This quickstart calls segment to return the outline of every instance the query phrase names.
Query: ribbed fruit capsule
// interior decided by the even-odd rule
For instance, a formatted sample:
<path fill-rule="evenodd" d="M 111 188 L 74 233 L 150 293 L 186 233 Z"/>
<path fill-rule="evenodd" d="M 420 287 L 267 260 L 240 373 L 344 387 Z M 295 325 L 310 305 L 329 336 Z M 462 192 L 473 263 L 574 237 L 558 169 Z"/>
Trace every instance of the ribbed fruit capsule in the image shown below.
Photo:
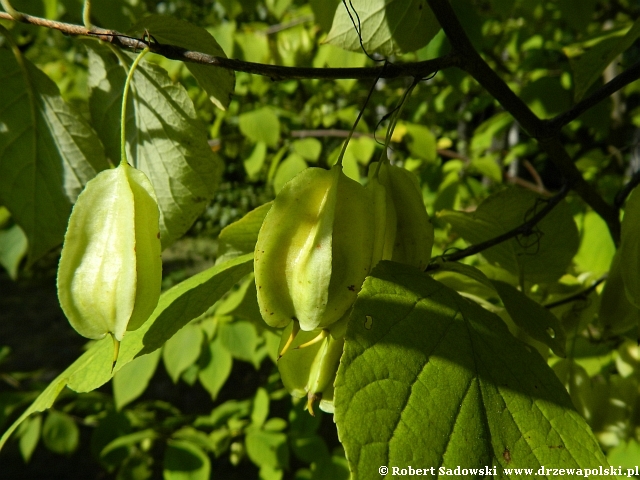
<path fill-rule="evenodd" d="M 283 327 L 293 320 L 297 320 L 302 330 L 307 331 L 332 324 L 341 318 L 354 301 L 371 266 L 374 234 L 374 220 L 370 194 L 363 186 L 345 176 L 340 165 L 331 169 L 307 168 L 286 184 L 276 198 L 261 227 L 256 245 L 254 266 L 260 311 L 267 324 L 273 327 Z"/>
<path fill-rule="evenodd" d="M 319 402 L 320 409 L 329 413 L 333 413 L 333 401 L 334 383 L 344 345 L 344 338 L 349 317 L 349 311 L 344 317 L 325 329 L 318 329 L 308 332 L 300 332 L 296 335 L 291 348 L 278 360 L 278 366 L 283 384 L 292 396 L 299 398 L 306 397 L 309 412 L 314 415 L 313 407 L 315 403 Z M 283 331 L 279 349 L 282 350 L 285 343 L 290 335 L 293 324 Z M 308 342 L 314 344 L 304 346 Z"/>
<path fill-rule="evenodd" d="M 134 330 L 141 326 L 154 310 L 160 295 L 162 265 L 160 256 L 159 221 L 159 211 L 153 187 L 144 173 L 122 162 L 117 168 L 103 171 L 90 181 L 79 196 L 70 216 L 59 265 L 57 283 L 59 300 L 63 310 L 73 328 L 84 337 L 98 339 L 110 333 L 118 343 L 122 339 L 126 330 Z"/>
<path fill-rule="evenodd" d="M 379 163 L 373 162 L 369 170 L 369 183 L 367 187 L 372 193 L 376 219 L 375 232 L 374 252 L 372 266 L 376 265 L 379 260 L 390 260 L 414 266 L 423 270 L 429 262 L 434 239 L 433 229 L 423 201 L 417 177 L 406 169 L 391 165 L 387 162 L 383 162 L 378 168 Z"/>

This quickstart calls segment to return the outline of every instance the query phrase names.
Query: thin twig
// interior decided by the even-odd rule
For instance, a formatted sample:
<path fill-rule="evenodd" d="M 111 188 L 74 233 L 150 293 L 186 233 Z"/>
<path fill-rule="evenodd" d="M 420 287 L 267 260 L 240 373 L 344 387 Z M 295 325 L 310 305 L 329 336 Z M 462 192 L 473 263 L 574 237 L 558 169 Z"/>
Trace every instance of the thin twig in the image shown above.
<path fill-rule="evenodd" d="M 296 138 L 306 138 L 310 137 L 319 138 L 333 137 L 340 138 L 347 138 L 350 132 L 349 130 L 335 129 L 315 129 L 311 130 L 293 130 L 289 132 L 289 136 Z M 354 132 L 351 138 L 358 138 L 363 137 L 374 138 L 374 133 Z"/>
<path fill-rule="evenodd" d="M 554 196 L 547 200 L 545 207 L 537 213 L 529 220 L 509 231 L 483 242 L 468 247 L 462 250 L 448 254 L 444 254 L 438 257 L 444 261 L 457 261 L 467 257 L 481 252 L 519 235 L 529 235 L 537 224 L 552 211 L 559 202 L 566 197 L 569 191 L 568 185 L 564 185 L 562 189 Z M 438 264 L 432 262 L 427 268 L 427 270 L 434 270 L 438 268 Z"/>
<path fill-rule="evenodd" d="M 148 47 L 150 51 L 170 59 L 193 63 L 215 66 L 237 71 L 266 76 L 273 80 L 298 79 L 362 79 L 411 77 L 420 78 L 430 75 L 439 70 L 459 65 L 459 56 L 452 54 L 426 61 L 400 64 L 389 64 L 385 66 L 373 67 L 335 68 L 291 67 L 256 63 L 214 56 L 201 52 L 188 50 L 174 45 L 149 42 L 129 36 L 114 30 L 110 30 L 94 27 L 91 31 L 83 26 L 54 21 L 23 14 L 21 22 L 57 30 L 69 35 L 92 37 L 125 49 L 137 52 Z M 14 20 L 12 16 L 5 12 L 0 12 L 0 19 Z"/>
<path fill-rule="evenodd" d="M 586 289 L 579 292 L 563 299 L 544 305 L 544 307 L 548 309 L 563 305 L 579 300 L 585 300 L 588 296 L 591 293 L 603 282 L 607 279 L 608 275 L 607 273 L 596 280 L 591 286 Z"/>

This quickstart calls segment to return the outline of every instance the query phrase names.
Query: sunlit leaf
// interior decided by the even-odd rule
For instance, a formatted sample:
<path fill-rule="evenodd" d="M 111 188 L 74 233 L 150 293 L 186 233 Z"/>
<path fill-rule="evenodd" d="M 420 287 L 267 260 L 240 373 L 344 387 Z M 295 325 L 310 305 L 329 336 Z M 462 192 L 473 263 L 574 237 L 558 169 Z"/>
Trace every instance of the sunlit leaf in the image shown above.
<path fill-rule="evenodd" d="M 212 197 L 217 187 L 222 167 L 220 160 L 215 156 L 208 145 L 206 129 L 196 117 L 193 104 L 182 86 L 172 81 L 164 70 L 156 65 L 143 61 L 138 67 L 134 75 L 127 110 L 126 122 L 128 161 L 147 175 L 154 186 L 160 209 L 160 225 L 162 245 L 166 248 L 187 231 Z M 110 157 L 117 162 L 120 158 L 120 119 L 123 87 L 132 56 L 121 53 L 118 58 L 126 65 L 126 71 L 110 51 L 90 43 L 89 54 L 89 70 L 90 108 L 93 122 L 99 132 Z"/>
<path fill-rule="evenodd" d="M 351 51 L 363 51 L 352 20 L 358 17 L 361 28 L 362 43 L 368 54 L 377 53 L 387 56 L 400 52 L 408 52 L 417 50 L 427 44 L 430 39 L 437 33 L 440 27 L 431 10 L 424 0 L 354 0 L 346 4 L 350 6 L 351 17 L 343 5 L 338 5 L 331 29 L 325 39 L 329 43 Z"/>
<path fill-rule="evenodd" d="M 505 469 L 550 467 L 575 468 L 595 468 L 608 465 L 597 442 L 583 418 L 575 411 L 565 389 L 537 352 L 513 338 L 499 318 L 413 268 L 382 261 L 366 281 L 351 314 L 344 351 L 335 385 L 335 415 L 339 436 L 347 454 L 354 479 L 377 477 L 379 465 L 404 468 L 409 465 L 432 466 L 448 469 L 494 466 L 503 478 L 521 478 Z"/>

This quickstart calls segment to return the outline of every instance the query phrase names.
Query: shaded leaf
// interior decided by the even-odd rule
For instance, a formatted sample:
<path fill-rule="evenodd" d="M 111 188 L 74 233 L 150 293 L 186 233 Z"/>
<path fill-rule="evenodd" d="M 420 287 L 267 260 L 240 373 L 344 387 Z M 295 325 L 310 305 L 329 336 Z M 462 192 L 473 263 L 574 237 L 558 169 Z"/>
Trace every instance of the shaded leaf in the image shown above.
<path fill-rule="evenodd" d="M 209 458 L 203 450 L 195 444 L 184 440 L 169 440 L 165 451 L 163 476 L 165 480 L 210 480 L 211 466 Z"/>
<path fill-rule="evenodd" d="M 167 341 L 163 349 L 163 360 L 166 369 L 174 383 L 177 383 L 180 376 L 186 369 L 196 362 L 200 354 L 204 334 L 201 328 L 192 324 L 187 324 Z"/>
<path fill-rule="evenodd" d="M 57 87 L 46 75 L 20 54 L 18 59 L 8 50 L 0 48 L 0 85 L 0 175 L 0 203 L 6 206 L 28 239 L 28 260 L 30 264 L 62 242 L 72 204 L 86 183 L 100 171 L 108 167 L 102 146 L 95 132 L 84 118 L 63 100 Z"/>
<path fill-rule="evenodd" d="M 592 84 L 600 77 L 607 66 L 614 61 L 616 57 L 629 48 L 640 35 L 640 18 L 634 24 L 615 32 L 610 35 L 605 36 L 590 49 L 576 60 L 571 62 L 574 78 L 574 99 L 576 102 L 581 100 Z"/>
<path fill-rule="evenodd" d="M 42 419 L 42 415 L 35 415 L 35 416 L 28 418 L 20 427 L 18 434 L 20 438 L 19 445 L 20 452 L 25 462 L 28 463 L 37 445 L 41 435 Z"/>
<path fill-rule="evenodd" d="M 345 348 L 335 385 L 335 420 L 354 478 L 373 478 L 379 466 L 433 465 L 448 468 L 478 468 L 494 465 L 505 478 L 518 478 L 513 474 L 507 474 L 504 468 L 594 468 L 608 465 L 585 420 L 574 410 L 566 391 L 540 356 L 512 337 L 500 319 L 413 268 L 389 262 L 381 262 L 367 279 L 353 309 L 347 332 Z"/>
<path fill-rule="evenodd" d="M 551 348 L 555 354 L 561 357 L 566 357 L 565 347 L 566 341 L 566 335 L 563 327 L 558 318 L 547 309 L 514 287 L 504 282 L 495 280 L 491 282 L 499 294 L 508 313 L 516 325 L 524 330 L 528 335 Z"/>
<path fill-rule="evenodd" d="M 59 454 L 70 454 L 75 451 L 78 445 L 79 437 L 79 430 L 73 419 L 65 413 L 54 410 L 51 410 L 47 416 L 42 429 L 42 436 L 45 446 L 50 450 Z"/>
<path fill-rule="evenodd" d="M 636 187 L 629 196 L 625 204 L 624 216 L 621 227 L 620 264 L 621 273 L 627 298 L 631 304 L 640 310 L 640 188 Z"/>
<path fill-rule="evenodd" d="M 233 360 L 231 354 L 223 346 L 218 337 L 208 345 L 209 352 L 208 355 L 208 361 L 205 367 L 199 370 L 198 374 L 198 378 L 203 387 L 209 392 L 213 400 L 215 400 L 220 390 L 227 380 L 231 372 L 233 364 Z"/>
<path fill-rule="evenodd" d="M 146 29 L 159 43 L 174 45 L 186 49 L 224 58 L 228 57 L 215 39 L 207 30 L 172 16 L 151 15 L 144 18 L 131 28 L 130 32 L 137 33 L 141 36 Z M 211 101 L 218 107 L 224 110 L 228 107 L 235 84 L 235 74 L 232 70 L 200 64 L 185 62 L 184 64 L 197 80 L 199 84 L 207 93 Z"/>
<path fill-rule="evenodd" d="M 216 190 L 222 169 L 221 161 L 213 153 L 208 145 L 206 130 L 196 116 L 193 104 L 182 86 L 172 81 L 164 70 L 157 65 L 142 61 L 138 66 L 133 78 L 127 111 L 126 125 L 128 162 L 145 173 L 154 186 L 160 209 L 160 225 L 162 245 L 164 249 L 185 233 L 204 209 Z M 90 108 L 93 122 L 101 136 L 111 160 L 120 160 L 120 122 L 122 95 L 126 75 L 133 56 L 120 52 L 120 61 L 126 64 L 127 71 L 107 49 L 89 43 L 89 70 Z"/>
<path fill-rule="evenodd" d="M 523 274 L 525 279 L 534 282 L 552 282 L 564 274 L 578 248 L 579 242 L 578 232 L 569 207 L 565 201 L 561 201 L 533 230 L 532 234 L 526 237 L 513 238 L 482 251 L 482 255 L 490 262 L 498 265 L 516 275 Z M 454 230 L 471 244 L 477 244 L 507 232 L 520 225 L 543 207 L 544 203 L 538 196 L 528 190 L 512 187 L 490 196 L 481 203 L 475 212 L 440 211 L 437 216 L 452 225 Z"/>
<path fill-rule="evenodd" d="M 140 356 L 135 358 L 116 372 L 113 378 L 113 392 L 116 409 L 120 410 L 127 404 L 138 398 L 146 389 L 156 370 L 160 357 L 161 350 L 157 350 L 149 354 Z"/>

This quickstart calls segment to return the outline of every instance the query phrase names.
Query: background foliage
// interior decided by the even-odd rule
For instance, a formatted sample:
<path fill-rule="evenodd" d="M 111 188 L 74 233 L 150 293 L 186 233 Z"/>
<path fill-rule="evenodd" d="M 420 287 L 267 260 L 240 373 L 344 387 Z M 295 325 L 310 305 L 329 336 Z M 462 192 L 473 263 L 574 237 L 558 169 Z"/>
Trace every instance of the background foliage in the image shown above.
<path fill-rule="evenodd" d="M 386 345 L 404 346 L 402 364 L 447 382 L 428 384 L 445 392 L 425 409 L 422 397 L 408 422 L 445 433 L 456 427 L 427 413 L 465 404 L 460 422 L 468 435 L 504 437 L 503 461 L 522 453 L 515 445 L 521 423 L 516 414 L 508 429 L 496 410 L 489 425 L 474 424 L 474 412 L 501 400 L 512 413 L 528 408 L 517 395 L 507 399 L 494 385 L 506 385 L 532 399 L 541 417 L 588 424 L 610 464 L 628 467 L 640 464 L 639 335 L 640 192 L 636 188 L 621 206 L 620 191 L 639 171 L 640 82 L 629 83 L 563 127 L 559 140 L 584 179 L 608 203 L 625 207 L 619 249 L 602 217 L 573 191 L 530 232 L 458 262 L 439 263 L 431 278 L 383 265 L 368 279 L 354 312 L 390 309 L 384 319 L 396 335 L 379 344 L 374 330 L 353 324 L 336 388 L 354 401 L 336 414 L 342 445 L 331 415 L 312 417 L 284 390 L 275 363 L 280 333 L 266 326 L 259 315 L 251 273 L 254 236 L 268 207 L 244 215 L 271 200 L 288 180 L 308 166 L 331 166 L 367 95 L 372 79 L 272 79 L 237 71 L 234 82 L 229 71 L 149 55 L 136 74 L 127 120 L 128 155 L 152 178 L 161 203 L 165 294 L 151 320 L 122 343 L 121 367 L 110 381 L 110 343 L 87 345 L 69 328 L 55 297 L 55 267 L 70 208 L 84 183 L 119 157 L 119 109 L 129 53 L 32 25 L 3 21 L 22 56 L 15 56 L 6 38 L 0 46 L 0 258 L 3 268 L 0 302 L 0 423 L 4 432 L 21 414 L 25 418 L 0 454 L 3 478 L 65 478 L 145 478 L 255 478 L 338 479 L 350 476 L 344 448 L 356 465 L 371 465 L 379 452 L 360 451 L 370 412 L 391 402 L 411 407 L 411 395 L 400 388 L 374 392 L 363 401 L 357 394 L 367 387 L 366 379 L 349 377 L 347 366 L 368 356 L 372 370 L 387 368 L 374 362 Z M 527 221 L 567 180 L 534 137 L 474 79 L 461 69 L 447 68 L 418 84 L 404 106 L 388 155 L 419 177 L 425 203 L 436 228 L 435 257 L 490 239 Z M 96 25 L 139 36 L 146 27 L 158 42 L 257 63 L 302 67 L 361 67 L 377 65 L 361 51 L 381 53 L 393 63 L 421 61 L 448 54 L 453 47 L 421 1 L 352 2 L 361 15 L 362 46 L 340 1 L 252 0 L 93 1 L 91 18 Z M 640 60 L 640 5 L 634 1 L 451 1 L 471 44 L 538 118 L 554 119 Z M 344 173 L 365 183 L 369 163 L 380 158 L 387 116 L 401 100 L 412 78 L 380 79 L 344 158 Z M 77 0 L 14 0 L 15 9 L 34 15 L 82 25 L 82 3 Z M 567 462 L 598 464 L 598 454 L 566 443 L 589 429 L 563 431 Z M 414 291 L 437 292 L 437 302 L 421 301 L 418 311 L 436 312 L 426 324 L 403 310 Z M 424 344 L 405 352 L 413 337 L 440 341 L 438 360 L 427 365 Z M 447 354 L 480 339 L 485 347 L 476 359 Z M 405 444 L 390 445 L 387 458 L 399 465 L 411 463 Z M 479 441 L 468 448 L 481 461 L 491 462 L 492 446 Z M 406 297 L 379 307 L 375 299 L 403 289 Z M 420 436 L 415 450 L 433 449 L 439 439 Z M 366 14 L 378 4 L 387 29 L 370 28 L 380 19 Z M 461 318 L 469 317 L 477 335 L 464 335 Z M 543 464 L 558 460 L 551 449 L 536 460 Z M 514 367 L 514 376 L 496 374 L 505 364 Z M 533 376 L 549 389 L 534 393 Z M 558 379 L 570 396 L 555 396 Z M 514 337 L 531 349 L 524 355 Z M 472 383 L 478 396 L 464 391 Z"/>

